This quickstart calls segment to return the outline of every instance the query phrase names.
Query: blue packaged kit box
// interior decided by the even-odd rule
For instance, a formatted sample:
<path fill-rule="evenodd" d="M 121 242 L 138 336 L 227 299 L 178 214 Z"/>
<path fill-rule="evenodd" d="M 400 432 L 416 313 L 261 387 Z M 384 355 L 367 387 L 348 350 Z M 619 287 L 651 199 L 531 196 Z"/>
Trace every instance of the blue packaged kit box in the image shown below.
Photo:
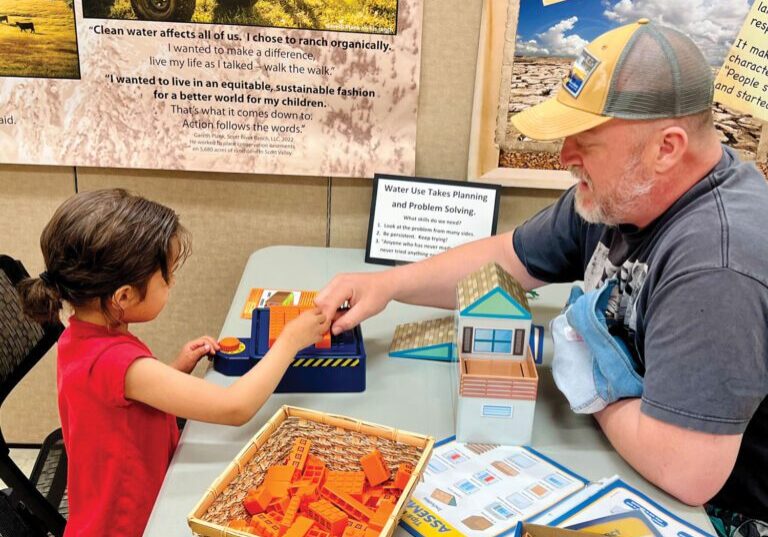
<path fill-rule="evenodd" d="M 310 346 L 299 352 L 277 387 L 276 393 L 324 393 L 361 392 L 365 390 L 365 364 L 366 358 L 360 326 L 332 337 L 330 348 L 320 349 Z M 216 371 L 227 376 L 240 376 L 246 373 L 264 357 L 269 349 L 269 320 L 270 310 L 266 308 L 253 309 L 251 335 L 247 338 L 238 338 L 241 343 L 240 348 L 233 352 L 217 352 L 213 359 L 213 366 Z"/>

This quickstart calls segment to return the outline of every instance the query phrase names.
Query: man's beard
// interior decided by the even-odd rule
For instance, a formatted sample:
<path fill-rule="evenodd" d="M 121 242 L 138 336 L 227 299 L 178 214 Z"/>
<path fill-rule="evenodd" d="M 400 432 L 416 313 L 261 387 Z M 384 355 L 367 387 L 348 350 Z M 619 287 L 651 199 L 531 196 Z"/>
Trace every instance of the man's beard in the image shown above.
<path fill-rule="evenodd" d="M 577 186 L 575 194 L 575 208 L 578 214 L 587 222 L 612 226 L 627 222 L 629 215 L 646 201 L 647 194 L 651 191 L 653 184 L 653 177 L 643 165 L 639 154 L 635 153 L 628 164 L 619 181 L 614 184 L 613 191 L 599 195 L 593 190 L 593 183 L 591 178 L 584 168 L 579 166 L 569 166 L 568 170 L 574 178 L 587 184 L 592 203 L 592 207 L 585 206 L 584 195 Z"/>

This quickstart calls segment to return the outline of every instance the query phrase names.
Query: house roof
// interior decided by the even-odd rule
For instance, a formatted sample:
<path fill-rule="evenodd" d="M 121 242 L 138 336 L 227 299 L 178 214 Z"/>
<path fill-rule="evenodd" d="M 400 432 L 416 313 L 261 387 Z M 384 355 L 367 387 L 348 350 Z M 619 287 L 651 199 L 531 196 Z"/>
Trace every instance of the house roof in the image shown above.
<path fill-rule="evenodd" d="M 526 292 L 520 284 L 508 273 L 496 263 L 491 262 L 462 279 L 457 286 L 457 292 L 458 310 L 461 311 L 470 306 L 496 288 L 501 288 L 521 306 L 526 310 L 530 311 Z"/>
<path fill-rule="evenodd" d="M 389 351 L 390 353 L 405 350 L 409 350 L 443 344 L 452 344 L 455 340 L 455 318 L 452 316 L 443 318 L 405 324 L 397 325 Z"/>

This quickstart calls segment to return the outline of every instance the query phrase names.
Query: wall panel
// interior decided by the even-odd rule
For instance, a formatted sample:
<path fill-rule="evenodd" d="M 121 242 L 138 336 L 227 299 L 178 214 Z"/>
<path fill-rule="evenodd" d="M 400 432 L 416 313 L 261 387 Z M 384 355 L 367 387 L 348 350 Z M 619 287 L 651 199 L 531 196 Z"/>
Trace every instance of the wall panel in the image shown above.
<path fill-rule="evenodd" d="M 417 131 L 416 175 L 449 179 L 466 179 L 470 125 L 482 2 L 470 2 L 458 0 L 424 0 L 422 61 Z"/>
<path fill-rule="evenodd" d="M 21 260 L 31 275 L 37 276 L 44 267 L 39 245 L 40 234 L 58 205 L 75 192 L 74 168 L 61 167 L 16 166 L 0 166 L 0 252 Z M 53 430 L 59 426 L 59 422 L 56 398 L 55 351 L 51 350 L 21 382 L 3 404 L 0 419 L 3 435 L 9 443 L 39 443 Z"/>

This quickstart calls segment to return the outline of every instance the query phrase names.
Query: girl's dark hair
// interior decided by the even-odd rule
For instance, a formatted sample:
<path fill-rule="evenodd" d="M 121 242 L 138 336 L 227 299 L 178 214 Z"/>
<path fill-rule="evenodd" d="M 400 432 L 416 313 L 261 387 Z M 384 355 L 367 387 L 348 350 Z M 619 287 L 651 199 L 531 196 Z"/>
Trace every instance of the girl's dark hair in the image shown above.
<path fill-rule="evenodd" d="M 40 243 L 46 267 L 40 278 L 27 278 L 19 283 L 18 288 L 26 314 L 41 322 L 56 320 L 64 300 L 77 307 L 98 299 L 102 310 L 110 321 L 116 321 L 108 313 L 107 305 L 115 291 L 123 285 L 132 285 L 138 289 L 141 297 L 145 296 L 148 280 L 159 268 L 165 281 L 169 282 L 174 270 L 180 266 L 190 253 L 190 235 L 179 222 L 178 215 L 168 207 L 120 189 L 107 189 L 76 194 L 64 202 L 56 211 L 41 235 Z"/>

